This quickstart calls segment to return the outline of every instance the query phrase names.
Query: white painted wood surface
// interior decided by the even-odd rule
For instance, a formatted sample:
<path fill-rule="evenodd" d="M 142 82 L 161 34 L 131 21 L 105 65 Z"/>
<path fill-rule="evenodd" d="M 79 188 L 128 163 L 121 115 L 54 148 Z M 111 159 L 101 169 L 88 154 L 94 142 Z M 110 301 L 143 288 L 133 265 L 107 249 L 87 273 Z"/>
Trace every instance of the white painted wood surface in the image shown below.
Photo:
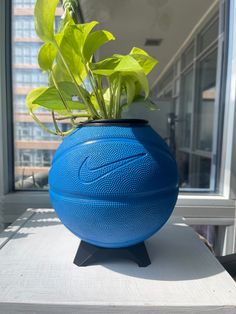
<path fill-rule="evenodd" d="M 235 283 L 197 236 L 191 228 L 183 226 L 166 226 L 146 242 L 152 264 L 146 268 L 140 268 L 130 261 L 123 260 L 117 261 L 108 261 L 100 265 L 79 268 L 73 264 L 73 259 L 79 244 L 79 239 L 72 234 L 61 224 L 52 210 L 29 210 L 12 225 L 0 235 L 0 314 L 27 313 L 57 313 L 61 314 L 74 313 L 82 314 L 87 313 L 111 314 L 116 313 L 154 314 L 207 313 L 236 313 L 236 287 Z"/>

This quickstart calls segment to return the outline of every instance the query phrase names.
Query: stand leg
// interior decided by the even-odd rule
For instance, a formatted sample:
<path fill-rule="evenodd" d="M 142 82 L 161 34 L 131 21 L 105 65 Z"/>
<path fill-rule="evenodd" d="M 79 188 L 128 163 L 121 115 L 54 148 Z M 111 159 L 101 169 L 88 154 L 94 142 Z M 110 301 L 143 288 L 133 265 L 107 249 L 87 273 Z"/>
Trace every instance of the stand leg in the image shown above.
<path fill-rule="evenodd" d="M 146 267 L 151 264 L 151 263 L 146 247 L 144 242 L 142 242 L 136 245 L 132 246 L 131 246 L 127 248 L 130 255 L 130 257 L 133 261 L 137 263 L 139 267 Z"/>
<path fill-rule="evenodd" d="M 88 243 L 84 241 L 81 241 L 78 249 L 74 259 L 74 264 L 76 264 L 78 266 L 88 266 L 88 265 L 93 263 L 93 260 L 96 255 L 96 254 L 99 249 L 100 248 L 96 246 Z"/>
<path fill-rule="evenodd" d="M 151 264 L 151 262 L 144 242 L 131 246 L 123 248 L 105 248 L 96 246 L 91 244 L 84 241 L 81 241 L 74 260 L 74 264 L 80 267 L 82 266 L 86 266 L 99 263 L 99 260 L 104 260 L 104 258 L 108 259 L 112 257 L 124 257 L 129 259 L 137 263 L 139 267 L 146 267 Z"/>

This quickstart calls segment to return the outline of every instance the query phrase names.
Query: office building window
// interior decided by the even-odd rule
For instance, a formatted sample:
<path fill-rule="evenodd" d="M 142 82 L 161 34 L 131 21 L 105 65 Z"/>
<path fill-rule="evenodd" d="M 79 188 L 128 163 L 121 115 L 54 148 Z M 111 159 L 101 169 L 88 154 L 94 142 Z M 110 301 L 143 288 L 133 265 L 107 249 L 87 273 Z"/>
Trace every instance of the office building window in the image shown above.
<path fill-rule="evenodd" d="M 27 64 L 36 65 L 38 64 L 38 59 L 37 61 L 38 56 L 38 52 L 41 45 L 41 43 L 31 43 L 29 46 L 29 43 L 21 42 L 16 42 L 14 47 L 13 56 L 13 62 L 17 65 Z"/>
<path fill-rule="evenodd" d="M 17 153 L 17 157 L 16 166 L 24 167 L 28 167 L 32 164 L 33 158 L 32 154 L 30 150 L 26 150 L 27 149 L 23 150 L 18 150 Z"/>
<path fill-rule="evenodd" d="M 35 0 L 14 0 L 13 3 L 14 3 L 14 7 L 17 8 L 33 8 L 35 4 Z"/>
<path fill-rule="evenodd" d="M 45 167 L 49 167 L 51 164 L 54 153 L 54 150 L 50 150 L 46 149 L 47 150 L 23 149 L 19 149 L 17 152 L 16 165 L 22 167 L 30 167 L 33 173 L 34 171 L 33 167 L 32 169 L 32 165 L 35 167 L 40 167 L 44 168 Z"/>
<path fill-rule="evenodd" d="M 14 74 L 15 74 L 14 79 L 16 88 L 17 87 L 21 87 L 28 86 L 32 87 L 43 86 L 41 85 L 47 86 L 48 84 L 48 78 L 47 74 L 43 73 L 38 69 L 34 69 L 32 72 L 32 69 L 15 69 Z"/>
<path fill-rule="evenodd" d="M 23 15 L 23 16 L 18 15 L 14 17 L 13 24 L 13 34 L 15 38 L 20 38 L 24 39 L 29 38 L 37 38 L 34 25 L 34 19 L 32 15 L 31 16 L 27 16 Z"/>
<path fill-rule="evenodd" d="M 15 107 L 18 113 L 27 113 L 28 111 L 26 107 L 25 102 L 26 96 L 24 95 L 17 95 L 16 97 L 15 95 L 13 102 L 14 100 Z"/>

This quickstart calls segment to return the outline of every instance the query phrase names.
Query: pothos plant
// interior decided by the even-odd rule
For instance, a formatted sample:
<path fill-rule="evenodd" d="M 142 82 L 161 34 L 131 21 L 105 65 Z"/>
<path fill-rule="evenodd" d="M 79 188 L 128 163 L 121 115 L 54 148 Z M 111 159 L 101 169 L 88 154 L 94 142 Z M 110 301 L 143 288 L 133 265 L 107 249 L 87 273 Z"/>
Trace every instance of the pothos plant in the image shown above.
<path fill-rule="evenodd" d="M 137 100 L 141 101 L 152 109 L 156 108 L 149 98 L 149 85 L 147 76 L 158 62 L 142 49 L 134 47 L 127 55 L 115 54 L 105 59 L 95 62 L 94 55 L 98 48 L 110 41 L 115 39 L 111 33 L 105 30 L 93 30 L 99 22 L 93 21 L 89 23 L 79 24 L 79 18 L 77 9 L 77 0 L 64 0 L 63 5 L 65 10 L 58 31 L 54 31 L 54 21 L 55 13 L 59 0 L 37 0 L 34 13 L 36 33 L 43 42 L 38 55 L 38 63 L 42 71 L 48 73 L 49 86 L 36 88 L 29 93 L 26 99 L 26 104 L 31 115 L 38 124 L 47 132 L 63 136 L 68 134 L 76 127 L 81 120 L 114 119 L 121 118 L 122 111 Z M 40 120 L 36 112 L 40 107 L 50 111 L 55 130 L 48 129 Z M 59 127 L 59 122 L 66 118 L 71 125 L 71 129 L 66 132 L 62 132 Z M 86 80 L 90 84 L 85 84 Z"/>

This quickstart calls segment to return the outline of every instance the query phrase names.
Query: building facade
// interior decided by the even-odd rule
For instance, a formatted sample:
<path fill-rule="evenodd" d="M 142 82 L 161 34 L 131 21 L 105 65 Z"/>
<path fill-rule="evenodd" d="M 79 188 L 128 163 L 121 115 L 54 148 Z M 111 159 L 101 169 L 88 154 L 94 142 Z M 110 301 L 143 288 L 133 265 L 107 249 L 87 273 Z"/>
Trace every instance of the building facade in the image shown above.
<path fill-rule="evenodd" d="M 35 0 L 14 0 L 12 4 L 13 15 L 12 16 L 12 41 L 13 91 L 14 123 L 15 145 L 15 176 L 16 188 L 20 189 L 25 187 L 32 188 L 47 188 L 47 175 L 54 154 L 60 142 L 59 138 L 53 135 L 44 132 L 35 122 L 31 117 L 28 112 L 25 102 L 27 94 L 31 89 L 41 86 L 47 86 L 48 82 L 47 73 L 42 73 L 38 66 L 37 58 L 39 49 L 42 44 L 35 31 L 34 20 L 34 10 Z M 50 129 L 53 128 L 50 114 L 42 111 L 38 113 L 41 121 Z M 58 27 L 62 13 L 62 9 L 58 8 L 56 12 L 55 28 Z M 28 184 L 24 184 L 25 180 L 28 180 Z"/>

